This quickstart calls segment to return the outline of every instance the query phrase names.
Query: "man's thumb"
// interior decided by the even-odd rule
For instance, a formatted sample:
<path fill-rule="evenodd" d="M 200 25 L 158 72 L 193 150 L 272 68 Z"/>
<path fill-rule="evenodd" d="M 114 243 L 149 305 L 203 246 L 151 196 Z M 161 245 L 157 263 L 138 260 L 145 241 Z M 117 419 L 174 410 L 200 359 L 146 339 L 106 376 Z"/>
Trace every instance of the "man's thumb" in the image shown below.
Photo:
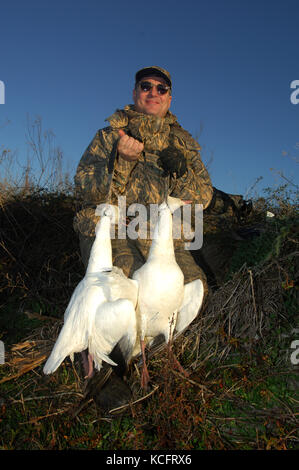
<path fill-rule="evenodd" d="M 119 136 L 122 137 L 127 134 L 121 129 L 119 129 L 118 132 L 119 132 Z"/>

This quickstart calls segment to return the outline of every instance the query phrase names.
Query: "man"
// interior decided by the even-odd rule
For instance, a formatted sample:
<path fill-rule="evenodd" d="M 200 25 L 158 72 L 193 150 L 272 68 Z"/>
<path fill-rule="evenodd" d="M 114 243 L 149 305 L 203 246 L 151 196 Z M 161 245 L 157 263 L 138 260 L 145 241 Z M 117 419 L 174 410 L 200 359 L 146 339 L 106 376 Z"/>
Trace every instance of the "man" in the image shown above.
<path fill-rule="evenodd" d="M 123 110 L 118 110 L 108 119 L 110 126 L 98 131 L 80 161 L 75 178 L 76 188 L 82 200 L 82 208 L 77 214 L 74 221 L 75 230 L 79 233 L 81 251 L 84 264 L 87 265 L 90 249 L 94 239 L 94 228 L 98 220 L 93 213 L 96 205 L 107 201 L 118 205 L 118 196 L 126 196 L 126 207 L 134 203 L 146 205 L 162 203 L 166 194 L 203 205 L 204 210 L 212 200 L 213 188 L 208 173 L 201 160 L 199 151 L 201 146 L 179 125 L 176 118 L 169 110 L 172 99 L 172 82 L 169 72 L 159 67 L 153 66 L 141 69 L 136 73 L 133 94 L 134 105 L 127 105 Z M 144 263 L 151 243 L 151 239 L 125 240 L 116 238 L 112 242 L 114 265 L 121 267 L 129 277 Z M 206 279 L 203 272 L 195 262 L 190 252 L 184 248 L 184 240 L 174 240 L 177 260 L 185 276 L 185 283 L 201 277 L 207 291 Z M 109 172 L 113 164 L 112 177 Z"/>
<path fill-rule="evenodd" d="M 117 205 L 119 196 L 126 196 L 126 208 L 135 202 L 148 207 L 152 204 L 161 204 L 167 194 L 202 205 L 204 210 L 212 200 L 213 190 L 209 175 L 200 158 L 200 146 L 178 123 L 176 118 L 169 110 L 172 99 L 172 82 L 169 72 L 157 66 L 144 67 L 136 73 L 133 94 L 134 105 L 127 105 L 124 109 L 118 110 L 108 119 L 110 125 L 98 131 L 80 161 L 75 178 L 76 188 L 82 201 L 82 208 L 76 215 L 74 222 L 75 230 L 79 233 L 80 245 L 83 262 L 87 266 L 90 251 L 94 238 L 94 229 L 98 219 L 94 214 L 95 206 L 106 201 Z M 145 262 L 151 243 L 150 238 L 136 239 L 121 239 L 116 236 L 112 241 L 113 264 L 123 269 L 126 275 L 130 276 Z M 190 251 L 184 249 L 184 240 L 174 240 L 176 259 L 184 274 L 185 283 L 200 278 L 207 294 L 207 284 L 205 275 L 192 256 Z M 112 403 L 121 404 L 121 400 Z"/>

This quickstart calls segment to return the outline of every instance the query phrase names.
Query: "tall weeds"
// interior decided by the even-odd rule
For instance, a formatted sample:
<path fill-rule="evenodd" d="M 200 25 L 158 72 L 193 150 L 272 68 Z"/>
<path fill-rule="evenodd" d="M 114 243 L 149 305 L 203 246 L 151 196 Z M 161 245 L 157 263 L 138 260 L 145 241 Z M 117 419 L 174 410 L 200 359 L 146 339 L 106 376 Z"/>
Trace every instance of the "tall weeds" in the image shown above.
<path fill-rule="evenodd" d="M 55 135 L 52 131 L 43 129 L 42 119 L 39 115 L 33 120 L 27 115 L 27 128 L 25 136 L 28 150 L 26 159 L 22 156 L 21 162 L 18 157 L 17 152 L 0 146 L 0 200 L 2 204 L 10 198 L 20 197 L 25 197 L 30 194 L 43 192 L 52 193 L 61 193 L 69 195 L 73 195 L 73 183 L 71 179 L 70 173 L 66 171 L 63 156 L 63 152 L 60 147 L 55 144 Z"/>

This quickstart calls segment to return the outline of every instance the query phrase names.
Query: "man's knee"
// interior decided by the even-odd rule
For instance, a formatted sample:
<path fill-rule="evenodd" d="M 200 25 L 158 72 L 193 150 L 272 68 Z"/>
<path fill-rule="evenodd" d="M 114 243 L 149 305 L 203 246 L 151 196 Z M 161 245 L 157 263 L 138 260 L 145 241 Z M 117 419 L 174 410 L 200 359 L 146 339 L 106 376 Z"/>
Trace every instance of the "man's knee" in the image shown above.
<path fill-rule="evenodd" d="M 112 240 L 113 265 L 122 268 L 126 276 L 132 277 L 134 272 L 138 269 L 144 264 L 145 260 L 144 258 L 137 248 L 134 243 L 127 239 L 123 240 Z"/>

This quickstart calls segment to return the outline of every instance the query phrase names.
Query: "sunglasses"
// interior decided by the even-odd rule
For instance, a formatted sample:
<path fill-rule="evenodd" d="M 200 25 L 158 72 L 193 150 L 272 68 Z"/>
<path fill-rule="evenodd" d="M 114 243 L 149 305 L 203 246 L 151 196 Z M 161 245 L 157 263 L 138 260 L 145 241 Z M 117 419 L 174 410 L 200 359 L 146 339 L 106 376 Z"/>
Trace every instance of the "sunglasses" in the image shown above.
<path fill-rule="evenodd" d="M 163 95 L 167 93 L 168 90 L 170 90 L 170 87 L 165 85 L 160 84 L 156 85 L 151 83 L 152 82 L 145 81 L 143 81 L 138 84 L 143 92 L 148 92 L 154 87 L 156 87 L 159 95 Z"/>

